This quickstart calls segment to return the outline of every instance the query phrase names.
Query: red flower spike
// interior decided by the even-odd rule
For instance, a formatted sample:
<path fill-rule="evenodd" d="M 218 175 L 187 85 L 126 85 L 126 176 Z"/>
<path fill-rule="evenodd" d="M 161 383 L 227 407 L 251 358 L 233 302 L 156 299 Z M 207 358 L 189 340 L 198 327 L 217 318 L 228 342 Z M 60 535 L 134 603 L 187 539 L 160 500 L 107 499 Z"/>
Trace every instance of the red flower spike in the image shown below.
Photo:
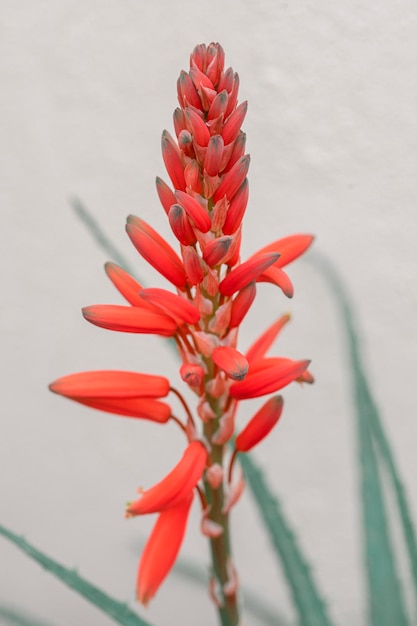
<path fill-rule="evenodd" d="M 187 125 L 188 130 L 190 131 L 198 145 L 205 147 L 207 146 L 210 138 L 210 133 L 205 123 L 201 117 L 194 110 L 190 108 L 186 108 L 184 111 L 185 121 Z"/>
<path fill-rule="evenodd" d="M 238 106 L 229 117 L 226 122 L 223 128 L 222 132 L 222 136 L 225 144 L 229 144 L 236 139 L 239 133 L 242 124 L 245 118 L 247 111 L 248 105 L 247 100 Z"/>
<path fill-rule="evenodd" d="M 274 265 L 270 267 L 258 277 L 257 282 L 266 282 L 271 283 L 279 287 L 288 298 L 292 298 L 294 293 L 293 285 L 290 279 L 286 273 L 280 268 Z"/>
<path fill-rule="evenodd" d="M 219 284 L 219 288 L 221 295 L 230 296 L 245 287 L 251 282 L 255 281 L 262 273 L 276 261 L 278 257 L 276 253 L 271 253 L 267 254 L 259 255 L 243 263 L 230 272 Z"/>
<path fill-rule="evenodd" d="M 233 241 L 233 238 L 229 236 L 224 236 L 213 240 L 208 243 L 205 247 L 203 253 L 203 259 L 210 267 L 214 267 L 224 262 L 228 258 Z"/>
<path fill-rule="evenodd" d="M 290 321 L 291 317 L 289 314 L 284 314 L 265 331 L 260 336 L 251 346 L 245 355 L 249 363 L 251 364 L 263 358 L 284 326 Z"/>
<path fill-rule="evenodd" d="M 150 303 L 175 319 L 182 320 L 183 323 L 192 324 L 196 324 L 200 318 L 200 313 L 190 301 L 178 295 L 161 288 L 147 288 L 141 290 L 139 294 L 141 298 Z"/>
<path fill-rule="evenodd" d="M 179 150 L 170 134 L 165 130 L 162 135 L 161 142 L 162 155 L 166 169 L 174 187 L 177 189 L 185 190 L 184 166 L 183 166 Z"/>
<path fill-rule="evenodd" d="M 179 503 L 171 508 L 161 512 L 143 551 L 139 565 L 136 592 L 138 601 L 146 606 L 154 595 L 170 571 L 176 559 L 184 537 L 190 508 L 194 495 L 191 493 Z"/>
<path fill-rule="evenodd" d="M 176 198 L 173 192 L 165 182 L 160 178 L 156 176 L 156 186 L 159 199 L 164 209 L 166 214 L 168 214 L 169 210 L 172 205 L 176 203 Z"/>
<path fill-rule="evenodd" d="M 141 419 L 146 419 L 158 423 L 165 423 L 171 418 L 171 408 L 167 403 L 149 398 L 107 398 L 103 399 L 97 398 L 79 398 L 75 397 L 71 399 L 79 403 L 98 410 L 127 417 Z"/>
<path fill-rule="evenodd" d="M 314 239 L 314 236 L 305 234 L 295 234 L 273 242 L 264 247 L 255 254 L 270 252 L 279 252 L 280 255 L 279 259 L 275 265 L 278 267 L 283 267 L 302 255 L 311 245 Z"/>
<path fill-rule="evenodd" d="M 115 370 L 95 370 L 97 371 L 80 372 L 61 377 L 49 385 L 49 389 L 55 393 L 73 399 L 90 398 L 113 399 L 146 397 L 151 398 L 158 398 L 168 396 L 170 384 L 168 379 L 162 376 Z"/>
<path fill-rule="evenodd" d="M 220 170 L 220 166 L 222 162 L 224 147 L 224 142 L 222 136 L 218 134 L 211 137 L 208 143 L 207 150 L 204 162 L 204 168 L 209 176 L 214 176 L 218 175 Z"/>
<path fill-rule="evenodd" d="M 203 282 L 204 274 L 202 266 L 202 261 L 194 248 L 190 246 L 183 248 L 182 252 L 185 270 L 188 284 L 192 286 Z"/>
<path fill-rule="evenodd" d="M 184 267 L 180 259 L 176 253 L 166 241 L 150 226 L 143 220 L 134 216 L 129 216 L 127 220 L 126 230 L 132 242 L 139 253 L 162 275 L 177 287 L 183 289 L 186 283 L 186 279 Z"/>
<path fill-rule="evenodd" d="M 143 300 L 142 303 L 138 294 L 142 286 L 127 272 L 119 266 L 117 264 L 109 262 L 105 264 L 105 271 L 112 282 L 121 294 L 131 305 L 136 306 L 143 307 Z"/>
<path fill-rule="evenodd" d="M 282 413 L 283 405 L 283 401 L 282 396 L 274 396 L 265 403 L 252 418 L 236 438 L 235 443 L 236 450 L 240 452 L 247 452 L 250 450 L 269 434 L 278 421 Z"/>
<path fill-rule="evenodd" d="M 243 182 L 249 169 L 250 158 L 248 154 L 239 159 L 231 169 L 223 176 L 222 180 L 213 197 L 213 201 L 216 202 L 226 195 L 229 201 L 230 201 Z"/>
<path fill-rule="evenodd" d="M 248 181 L 246 178 L 233 198 L 228 209 L 223 227 L 223 232 L 226 234 L 231 234 L 235 232 L 240 225 L 242 221 L 247 205 L 249 194 L 249 188 Z"/>
<path fill-rule="evenodd" d="M 310 361 L 293 361 L 289 359 L 263 359 L 250 366 L 250 370 L 244 381 L 232 384 L 230 388 L 230 396 L 239 400 L 253 398 L 272 393 L 286 386 L 297 379 L 308 367 Z"/>
<path fill-rule="evenodd" d="M 191 78 L 185 71 L 181 71 L 180 76 L 177 82 L 178 98 L 181 107 L 189 106 L 190 105 L 195 107 L 201 110 L 201 102 L 197 92 Z"/>
<path fill-rule="evenodd" d="M 82 314 L 86 320 L 95 325 L 103 328 L 120 332 L 124 332 L 148 334 L 155 334 L 168 337 L 173 336 L 176 332 L 177 328 L 177 324 L 172 317 L 149 310 L 136 307 L 131 307 L 115 305 L 93 305 L 82 309 Z"/>
<path fill-rule="evenodd" d="M 226 90 L 223 90 L 219 93 L 218 93 L 212 102 L 207 115 L 207 120 L 210 121 L 220 117 L 220 116 L 224 116 L 227 107 L 228 101 L 228 94 Z"/>
<path fill-rule="evenodd" d="M 245 377 L 248 371 L 249 366 L 246 358 L 234 348 L 225 346 L 221 346 L 213 349 L 212 358 L 213 362 L 232 379 L 238 381 L 242 381 Z"/>
<path fill-rule="evenodd" d="M 182 206 L 178 204 L 173 204 L 168 213 L 169 222 L 172 230 L 177 239 L 185 246 L 191 246 L 196 243 L 197 239 L 186 212 Z"/>
<path fill-rule="evenodd" d="M 229 326 L 232 328 L 239 327 L 250 308 L 256 296 L 256 282 L 252 282 L 242 289 L 233 300 L 232 304 L 230 322 Z"/>
<path fill-rule="evenodd" d="M 200 388 L 204 378 L 205 373 L 203 368 L 201 365 L 189 363 L 183 363 L 180 369 L 180 375 L 183 381 L 187 383 L 190 387 L 195 388 Z"/>
<path fill-rule="evenodd" d="M 126 513 L 127 517 L 158 512 L 174 506 L 190 494 L 200 480 L 204 470 L 207 458 L 207 451 L 202 442 L 197 440 L 191 442 L 186 449 L 181 459 L 171 472 L 158 483 L 143 493 L 139 500 L 131 503 L 127 506 Z"/>
<path fill-rule="evenodd" d="M 204 233 L 208 232 L 211 227 L 211 220 L 206 210 L 195 198 L 188 194 L 178 190 L 175 194 L 178 202 L 179 202 L 193 222 L 197 229 Z"/>

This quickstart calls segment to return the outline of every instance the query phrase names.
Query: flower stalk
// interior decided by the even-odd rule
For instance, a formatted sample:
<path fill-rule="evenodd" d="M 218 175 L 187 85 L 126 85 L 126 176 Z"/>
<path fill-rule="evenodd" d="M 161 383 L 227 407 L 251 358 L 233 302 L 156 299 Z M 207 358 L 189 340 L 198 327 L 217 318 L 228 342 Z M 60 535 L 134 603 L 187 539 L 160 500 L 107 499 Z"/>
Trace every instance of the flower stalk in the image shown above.
<path fill-rule="evenodd" d="M 127 234 L 140 255 L 171 284 L 171 289 L 145 288 L 115 263 L 106 263 L 105 272 L 129 305 L 95 305 L 82 309 L 85 319 L 96 326 L 114 331 L 141 334 L 154 334 L 174 339 L 181 360 L 180 377 L 197 397 L 194 411 L 166 378 L 157 375 L 101 370 L 64 376 L 49 386 L 53 392 L 95 409 L 162 424 L 172 419 L 186 436 L 185 454 L 170 473 L 153 487 L 140 492 L 140 498 L 127 505 L 126 518 L 157 512 L 158 518 L 139 563 L 136 593 L 139 601 L 147 605 L 172 568 L 182 543 L 194 492 L 198 493 L 202 511 L 201 529 L 210 542 L 212 569 L 209 592 L 218 610 L 221 626 L 236 626 L 240 623 L 238 581 L 231 548 L 229 517 L 244 488 L 244 480 L 236 465 L 236 457 L 249 451 L 273 430 L 281 415 L 283 404 L 282 396 L 271 396 L 244 427 L 238 426 L 237 409 L 241 401 L 272 394 L 293 382 L 312 382 L 313 378 L 308 369 L 309 361 L 267 356 L 267 352 L 290 316 L 284 315 L 263 332 L 245 355 L 237 349 L 239 328 L 255 300 L 257 283 L 266 282 L 277 286 L 287 298 L 293 295 L 293 284 L 282 268 L 305 252 L 312 242 L 312 235 L 299 234 L 275 240 L 241 263 L 240 254 L 243 221 L 249 197 L 247 175 L 251 158 L 245 152 L 246 136 L 241 127 L 247 112 L 247 102 L 238 103 L 239 77 L 231 68 L 224 69 L 224 52 L 220 44 L 198 45 L 191 54 L 189 72 L 181 72 L 177 85 L 179 106 L 173 114 L 175 137 L 164 130 L 161 142 L 162 155 L 171 185 L 157 177 L 156 184 L 159 199 L 179 248 L 179 253 L 143 219 L 129 215 L 126 227 Z M 184 419 L 172 414 L 169 394 L 176 396 L 184 412 Z"/>

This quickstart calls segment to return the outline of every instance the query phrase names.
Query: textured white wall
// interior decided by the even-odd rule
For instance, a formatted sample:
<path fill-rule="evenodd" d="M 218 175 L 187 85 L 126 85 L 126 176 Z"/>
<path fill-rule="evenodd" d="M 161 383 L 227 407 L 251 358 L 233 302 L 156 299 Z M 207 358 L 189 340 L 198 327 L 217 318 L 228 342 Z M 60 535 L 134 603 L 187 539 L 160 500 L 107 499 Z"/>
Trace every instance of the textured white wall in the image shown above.
<path fill-rule="evenodd" d="M 417 517 L 415 386 L 416 238 L 417 62 L 417 9 L 414 1 L 303 0 L 291 2 L 269 0 L 157 1 L 3 0 L 1 8 L 0 96 L 1 258 L 2 267 L 1 348 L 0 522 L 21 533 L 38 546 L 120 598 L 132 601 L 138 553 L 153 520 L 123 520 L 124 501 L 132 497 L 139 484 L 150 485 L 175 463 L 184 443 L 173 427 L 160 428 L 89 411 L 47 393 L 46 383 L 63 374 L 83 369 L 117 368 L 170 374 L 176 363 L 162 340 L 106 332 L 84 323 L 78 309 L 88 304 L 120 301 L 101 268 L 106 259 L 69 208 L 69 197 L 76 194 L 84 201 L 148 284 L 163 284 L 136 254 L 123 231 L 126 214 L 137 213 L 169 236 L 169 229 L 154 190 L 154 175 L 165 175 L 160 152 L 160 131 L 172 128 L 171 116 L 176 103 L 176 79 L 195 43 L 221 41 L 228 62 L 241 76 L 241 98 L 250 100 L 245 124 L 252 161 L 250 171 L 251 196 L 243 245 L 244 256 L 273 239 L 298 231 L 317 233 L 316 248 L 330 257 L 345 278 L 358 310 L 368 371 Z M 361 569 L 354 426 L 341 331 L 332 301 L 321 278 L 305 259 L 289 269 L 296 286 L 295 300 L 289 303 L 270 286 L 261 287 L 257 307 L 243 328 L 241 345 L 246 347 L 261 327 L 288 309 L 295 319 L 282 338 L 279 350 L 292 357 L 311 357 L 318 383 L 312 388 L 286 390 L 286 414 L 278 430 L 255 453 L 281 498 L 329 602 L 332 614 L 340 626 L 363 624 L 364 598 Z M 112 623 L 0 539 L 0 604 L 16 607 L 51 624 L 99 626 Z M 290 619 L 293 615 L 283 583 L 247 494 L 233 513 L 236 560 L 244 584 L 253 587 Z M 145 615 L 157 626 L 176 624 L 207 626 L 216 622 L 204 590 L 171 576 Z M 182 554 L 205 565 L 207 548 L 199 536 L 196 506 Z"/>

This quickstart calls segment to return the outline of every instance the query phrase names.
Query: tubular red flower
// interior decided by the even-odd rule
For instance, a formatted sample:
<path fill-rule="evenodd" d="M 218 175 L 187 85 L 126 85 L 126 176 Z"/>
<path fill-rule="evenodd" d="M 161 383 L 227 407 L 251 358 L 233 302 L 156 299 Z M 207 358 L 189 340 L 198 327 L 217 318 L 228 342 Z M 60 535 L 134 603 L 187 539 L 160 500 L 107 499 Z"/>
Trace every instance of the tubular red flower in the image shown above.
<path fill-rule="evenodd" d="M 248 363 L 245 356 L 232 347 L 226 346 L 219 346 L 214 349 L 212 353 L 212 361 L 233 380 L 240 381 L 244 379 L 248 371 Z"/>
<path fill-rule="evenodd" d="M 161 512 L 150 536 L 146 544 L 139 563 L 136 592 L 138 601 L 146 605 L 155 594 L 174 564 L 181 546 L 185 532 L 190 508 L 194 494 L 190 493 L 176 505 Z"/>
<path fill-rule="evenodd" d="M 172 317 L 153 311 L 136 307 L 130 307 L 115 305 L 94 305 L 82 309 L 82 313 L 85 319 L 94 325 L 111 330 L 122 332 L 153 334 L 169 337 L 174 335 L 177 329 L 177 324 Z"/>
<path fill-rule="evenodd" d="M 202 366 L 197 364 L 189 363 L 183 363 L 180 369 L 180 375 L 183 381 L 187 383 L 190 387 L 199 388 L 201 387 L 204 377 L 205 372 Z"/>
<path fill-rule="evenodd" d="M 184 267 L 179 257 L 167 242 L 150 226 L 143 220 L 134 216 L 129 216 L 127 220 L 126 230 L 132 242 L 139 253 L 162 275 L 177 287 L 183 289 L 186 283 L 186 279 Z"/>
<path fill-rule="evenodd" d="M 182 206 L 178 204 L 173 204 L 170 208 L 168 215 L 170 225 L 174 234 L 181 243 L 186 246 L 193 245 L 196 243 L 197 239 L 186 212 Z"/>
<path fill-rule="evenodd" d="M 259 337 L 251 346 L 246 353 L 246 357 L 249 363 L 251 364 L 258 360 L 262 359 L 275 340 L 284 325 L 290 321 L 291 317 L 289 314 L 285 314 L 264 331 Z"/>
<path fill-rule="evenodd" d="M 223 127 L 222 134 L 223 140 L 226 145 L 234 141 L 239 133 L 242 124 L 245 118 L 247 111 L 248 105 L 247 100 L 238 106 L 229 117 Z"/>
<path fill-rule="evenodd" d="M 224 164 L 224 171 L 228 172 L 240 158 L 244 155 L 246 143 L 246 134 L 241 131 L 234 142 L 225 147 L 225 153 L 227 148 L 231 148 L 230 153 L 228 158 L 228 162 Z"/>
<path fill-rule="evenodd" d="M 182 252 L 187 281 L 191 286 L 201 283 L 204 277 L 204 272 L 202 266 L 202 261 L 194 248 L 190 246 L 183 248 Z"/>
<path fill-rule="evenodd" d="M 310 362 L 309 360 L 299 361 L 295 361 L 283 358 L 267 358 L 252 364 L 244 381 L 233 383 L 230 388 L 230 396 L 239 400 L 257 397 L 277 391 L 297 379 L 307 368 Z"/>
<path fill-rule="evenodd" d="M 146 419 L 158 423 L 166 423 L 171 416 L 171 408 L 167 403 L 150 398 L 142 397 L 144 398 L 91 398 L 85 397 L 81 398 L 73 397 L 71 399 L 79 403 L 98 410 L 131 418 Z"/>
<path fill-rule="evenodd" d="M 165 397 L 169 392 L 170 384 L 168 379 L 162 376 L 118 370 L 94 370 L 96 371 L 79 372 L 61 377 L 49 385 L 49 389 L 55 393 L 70 398 L 88 398 L 113 399 L 146 397 L 151 398 Z"/>
<path fill-rule="evenodd" d="M 224 150 L 224 142 L 222 136 L 218 134 L 211 137 L 208 143 L 207 150 L 204 162 L 204 168 L 209 176 L 214 176 L 219 174 L 221 164 Z"/>
<path fill-rule="evenodd" d="M 283 401 L 282 396 L 274 396 L 267 401 L 257 412 L 252 418 L 241 432 L 237 436 L 235 442 L 235 447 L 238 452 L 247 452 L 250 450 L 268 435 L 278 421 L 282 413 L 283 405 Z"/>
<path fill-rule="evenodd" d="M 195 106 L 197 108 L 201 108 L 201 102 L 197 92 L 191 78 L 185 71 L 181 71 L 179 78 L 177 82 L 178 98 L 181 108 L 189 105 Z"/>
<path fill-rule="evenodd" d="M 271 283 L 279 287 L 288 298 L 292 298 L 294 291 L 293 285 L 290 279 L 286 273 L 280 268 L 274 265 L 268 268 L 258 277 L 257 282 L 266 282 Z"/>
<path fill-rule="evenodd" d="M 243 263 L 230 272 L 219 284 L 219 288 L 221 295 L 230 296 L 245 287 L 251 282 L 255 281 L 262 273 L 276 261 L 278 257 L 276 253 L 269 253 L 267 254 L 261 254 L 254 257 Z"/>
<path fill-rule="evenodd" d="M 310 246 L 314 240 L 314 236 L 305 234 L 295 234 L 275 241 L 265 246 L 256 252 L 253 256 L 270 252 L 278 252 L 280 256 L 275 265 L 277 267 L 283 267 L 302 255 Z"/>
<path fill-rule="evenodd" d="M 105 271 L 112 282 L 121 294 L 131 305 L 141 307 L 143 308 L 144 303 L 140 298 L 138 294 L 142 287 L 129 273 L 119 266 L 117 264 L 109 262 L 105 264 Z"/>
<path fill-rule="evenodd" d="M 172 204 L 176 204 L 176 198 L 173 192 L 165 182 L 160 178 L 156 176 L 156 185 L 158 196 L 163 207 L 167 215 Z"/>
<path fill-rule="evenodd" d="M 172 316 L 175 320 L 179 320 L 183 323 L 192 324 L 196 324 L 200 318 L 200 313 L 196 307 L 189 301 L 178 295 L 161 288 L 147 288 L 141 290 L 139 296 L 161 310 L 168 315 Z"/>
<path fill-rule="evenodd" d="M 188 216 L 190 217 L 197 229 L 204 233 L 208 232 L 211 227 L 211 220 L 205 208 L 194 198 L 190 195 L 181 191 L 177 191 L 175 194 L 178 201 L 185 210 Z"/>
<path fill-rule="evenodd" d="M 204 121 L 196 111 L 190 108 L 186 108 L 184 111 L 185 119 L 188 130 L 190 131 L 198 145 L 205 147 L 207 146 L 210 138 L 210 133 Z"/>
<path fill-rule="evenodd" d="M 222 90 L 222 91 L 218 93 L 212 102 L 209 110 L 207 114 L 208 123 L 222 116 L 223 117 L 225 113 L 227 107 L 228 101 L 228 95 L 226 90 Z"/>
<path fill-rule="evenodd" d="M 210 267 L 214 267 L 226 261 L 230 254 L 230 250 L 233 242 L 233 238 L 229 236 L 224 236 L 215 239 L 209 242 L 205 247 L 203 253 L 203 259 Z"/>
<path fill-rule="evenodd" d="M 249 194 L 249 186 L 248 181 L 245 177 L 244 181 L 233 197 L 228 209 L 223 227 L 223 232 L 226 234 L 232 234 L 237 230 L 241 223 L 246 210 Z"/>
<path fill-rule="evenodd" d="M 226 195 L 229 201 L 230 201 L 243 182 L 249 169 L 250 159 L 250 155 L 245 155 L 238 160 L 228 172 L 224 175 L 220 184 L 213 196 L 213 201 L 216 202 Z"/>
<path fill-rule="evenodd" d="M 185 190 L 184 166 L 181 159 L 181 155 L 178 147 L 170 134 L 165 130 L 162 135 L 161 142 L 162 156 L 169 176 L 175 189 Z"/>
<path fill-rule="evenodd" d="M 185 451 L 182 458 L 170 473 L 158 483 L 143 493 L 140 499 L 134 502 L 128 504 L 126 511 L 127 517 L 158 512 L 174 506 L 186 497 L 194 488 L 201 478 L 206 463 L 207 455 L 207 451 L 204 445 L 199 441 L 192 441 L 188 446 Z"/>
<path fill-rule="evenodd" d="M 256 296 L 256 282 L 251 282 L 239 292 L 232 302 L 232 306 L 230 320 L 230 328 L 238 327 L 241 323 L 248 312 Z"/>

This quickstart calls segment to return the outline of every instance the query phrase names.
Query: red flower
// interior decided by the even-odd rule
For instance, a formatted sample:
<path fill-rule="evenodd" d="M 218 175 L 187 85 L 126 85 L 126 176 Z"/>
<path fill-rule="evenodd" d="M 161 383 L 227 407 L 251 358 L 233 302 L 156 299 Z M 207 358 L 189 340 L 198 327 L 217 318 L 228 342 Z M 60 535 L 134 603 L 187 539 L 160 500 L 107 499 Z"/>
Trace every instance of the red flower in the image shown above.
<path fill-rule="evenodd" d="M 174 113 L 175 137 L 165 130 L 161 139 L 162 155 L 171 186 L 158 177 L 155 182 L 159 199 L 179 246 L 179 253 L 144 220 L 134 216 L 128 217 L 126 231 L 139 254 L 171 284 L 171 289 L 145 288 L 123 269 L 113 263 L 106 264 L 107 275 L 130 305 L 94 305 L 83 309 L 83 316 L 94 325 L 120 332 L 154 334 L 174 338 L 181 359 L 180 376 L 198 397 L 196 412 L 192 411 L 182 396 L 165 378 L 127 372 L 86 372 L 61 378 L 51 384 L 51 391 L 103 411 L 162 422 L 172 419 L 186 435 L 188 444 L 182 459 L 167 476 L 127 506 L 127 517 L 156 512 L 159 516 L 141 559 L 138 577 L 137 595 L 140 602 L 147 603 L 172 567 L 182 541 L 194 490 L 198 491 L 203 507 L 203 527 L 213 541 L 223 542 L 221 550 L 214 549 L 212 554 L 227 554 L 227 564 L 214 564 L 224 602 L 229 603 L 236 590 L 227 577 L 232 571 L 227 521 L 228 511 L 243 490 L 243 477 L 236 485 L 224 484 L 224 476 L 231 481 L 233 464 L 237 453 L 247 452 L 270 432 L 282 413 L 282 400 L 279 395 L 268 399 L 236 438 L 235 450 L 227 472 L 223 468 L 224 447 L 236 432 L 237 410 L 240 401 L 274 393 L 294 381 L 311 383 L 314 379 L 308 370 L 309 361 L 265 356 L 289 316 L 284 315 L 264 332 L 244 355 L 237 348 L 238 330 L 256 297 L 256 283 L 267 282 L 276 286 L 288 297 L 293 296 L 293 285 L 283 268 L 307 250 L 313 239 L 312 235 L 297 234 L 275 240 L 241 262 L 242 223 L 248 203 L 249 191 L 247 176 L 251 157 L 245 153 L 246 135 L 241 129 L 247 112 L 247 102 L 238 103 L 239 77 L 231 68 L 225 69 L 223 49 L 218 43 L 197 46 L 191 55 L 189 72 L 181 72 L 177 85 L 179 106 Z M 162 400 L 169 392 L 173 393 L 183 417 L 174 416 L 171 405 Z M 200 433 L 193 412 L 201 418 L 200 432 L 208 448 L 198 440 Z M 198 484 L 204 475 L 204 491 Z"/>

